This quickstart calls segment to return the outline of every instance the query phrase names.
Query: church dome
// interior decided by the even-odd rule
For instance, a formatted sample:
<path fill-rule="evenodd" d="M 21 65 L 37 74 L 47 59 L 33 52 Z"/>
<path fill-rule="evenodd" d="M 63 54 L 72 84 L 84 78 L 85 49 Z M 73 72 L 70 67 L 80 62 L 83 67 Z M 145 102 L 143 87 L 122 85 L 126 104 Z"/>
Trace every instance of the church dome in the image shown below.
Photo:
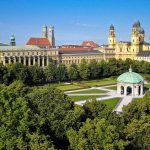
<path fill-rule="evenodd" d="M 141 26 L 139 29 L 139 33 L 142 34 L 146 33 L 145 32 L 143 28 Z"/>
<path fill-rule="evenodd" d="M 111 23 L 110 30 L 114 30 L 114 27 Z"/>
<path fill-rule="evenodd" d="M 130 67 L 129 72 L 124 73 L 119 76 L 117 80 L 117 82 L 121 82 L 134 84 L 142 82 L 144 82 L 144 78 L 139 74 L 134 72 L 133 73 L 131 68 Z"/>
<path fill-rule="evenodd" d="M 140 22 L 138 21 L 134 23 L 133 26 L 133 27 L 137 28 L 141 26 Z"/>
<path fill-rule="evenodd" d="M 15 38 L 13 34 L 12 34 L 10 39 L 13 40 L 15 40 Z"/>

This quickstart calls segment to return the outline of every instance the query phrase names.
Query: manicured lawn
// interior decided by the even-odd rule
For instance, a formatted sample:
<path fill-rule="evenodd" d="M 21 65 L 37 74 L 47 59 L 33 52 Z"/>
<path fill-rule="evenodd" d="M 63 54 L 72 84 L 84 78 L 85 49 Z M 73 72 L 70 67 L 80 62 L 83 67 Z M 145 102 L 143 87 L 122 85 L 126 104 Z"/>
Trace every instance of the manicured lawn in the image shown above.
<path fill-rule="evenodd" d="M 107 89 L 113 90 L 117 90 L 117 86 L 113 86 L 111 87 L 107 87 Z"/>
<path fill-rule="evenodd" d="M 102 90 L 96 89 L 92 89 L 88 90 L 75 92 L 71 92 L 70 94 L 94 94 L 105 93 L 107 92 Z"/>
<path fill-rule="evenodd" d="M 56 86 L 57 89 L 64 91 L 66 91 L 78 89 L 82 89 L 83 87 L 76 85 L 70 84 L 72 85 L 66 85 Z"/>
<path fill-rule="evenodd" d="M 108 106 L 108 107 L 114 109 L 112 108 L 116 108 L 115 107 L 118 103 L 120 100 L 120 98 L 114 98 L 112 99 L 100 101 L 104 103 Z"/>
<path fill-rule="evenodd" d="M 85 100 L 89 100 L 93 99 L 93 100 L 100 97 L 104 97 L 105 95 L 101 96 L 70 96 L 70 97 L 74 102 L 79 101 Z M 104 103 L 108 106 L 108 107 L 112 109 L 115 108 L 115 107 L 118 103 L 120 100 L 120 98 L 112 98 L 114 99 L 104 100 L 100 101 Z"/>
<path fill-rule="evenodd" d="M 150 84 L 145 84 L 144 87 L 149 88 L 150 88 Z"/>
<path fill-rule="evenodd" d="M 89 100 L 93 99 L 93 100 L 102 96 L 70 96 L 71 99 L 75 102 L 76 101 Z"/>
<path fill-rule="evenodd" d="M 86 88 L 95 87 L 114 84 L 116 83 L 116 78 L 112 77 L 109 78 L 107 78 L 96 80 L 81 81 L 77 81 L 73 82 L 70 84 L 66 84 L 62 82 L 60 83 L 51 83 L 51 85 L 63 91 L 66 91 L 78 89 L 82 89 Z"/>
<path fill-rule="evenodd" d="M 77 82 L 77 84 L 84 87 L 88 87 L 101 86 L 115 84 L 116 82 L 116 78 L 107 78 L 99 80 L 95 80 L 85 81 Z"/>

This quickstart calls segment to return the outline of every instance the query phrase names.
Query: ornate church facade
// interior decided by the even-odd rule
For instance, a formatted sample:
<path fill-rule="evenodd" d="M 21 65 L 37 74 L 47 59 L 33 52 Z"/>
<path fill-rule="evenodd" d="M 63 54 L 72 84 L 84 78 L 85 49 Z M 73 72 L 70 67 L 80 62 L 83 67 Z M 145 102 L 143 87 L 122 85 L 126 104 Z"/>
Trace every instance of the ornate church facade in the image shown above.
<path fill-rule="evenodd" d="M 131 41 L 122 41 L 118 42 L 116 39 L 115 29 L 113 25 L 110 26 L 109 32 L 108 43 L 108 47 L 111 48 L 115 49 L 115 58 L 118 59 L 122 59 L 124 60 L 128 58 L 136 60 L 140 53 L 144 51 L 150 51 L 150 43 L 145 42 L 145 32 L 141 25 L 139 21 L 138 21 L 133 24 L 131 36 Z"/>

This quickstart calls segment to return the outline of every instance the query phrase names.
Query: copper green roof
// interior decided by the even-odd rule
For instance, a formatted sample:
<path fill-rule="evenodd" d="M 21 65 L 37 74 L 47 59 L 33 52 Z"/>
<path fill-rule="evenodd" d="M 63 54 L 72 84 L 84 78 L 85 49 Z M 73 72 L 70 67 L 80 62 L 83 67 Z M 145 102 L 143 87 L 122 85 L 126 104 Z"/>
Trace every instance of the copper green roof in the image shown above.
<path fill-rule="evenodd" d="M 118 77 L 117 81 L 119 82 L 130 83 L 134 84 L 137 83 L 144 82 L 144 78 L 139 74 L 134 72 L 133 73 L 131 68 L 130 67 L 129 72 L 124 73 Z"/>

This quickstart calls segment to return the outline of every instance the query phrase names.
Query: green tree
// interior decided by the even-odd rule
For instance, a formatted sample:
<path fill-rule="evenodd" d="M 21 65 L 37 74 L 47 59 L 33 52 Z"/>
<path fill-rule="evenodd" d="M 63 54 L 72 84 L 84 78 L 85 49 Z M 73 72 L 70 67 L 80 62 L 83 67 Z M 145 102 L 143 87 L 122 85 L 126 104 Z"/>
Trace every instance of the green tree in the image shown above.
<path fill-rule="evenodd" d="M 39 148 L 44 149 L 44 148 L 48 149 L 53 148 L 53 145 L 51 141 L 50 136 L 44 135 L 43 134 L 43 128 L 42 130 L 43 121 L 40 116 L 33 111 L 34 109 L 33 104 L 31 104 L 27 98 L 26 100 L 26 95 L 30 90 L 23 83 L 19 81 L 14 82 L 8 86 L 0 85 L 0 137 L 0 149 L 13 149 L 11 150 L 19 149 L 23 150 L 30 149 L 37 149 Z"/>
<path fill-rule="evenodd" d="M 69 125 L 73 123 L 68 120 L 65 118 L 69 118 L 70 119 L 69 115 L 72 109 L 73 110 L 74 109 L 74 105 L 73 104 L 70 100 L 64 93 L 59 90 L 53 88 L 49 86 L 45 86 L 44 88 L 35 88 L 28 96 L 33 106 L 35 114 L 37 111 L 41 119 L 39 120 L 43 120 L 43 125 L 42 130 L 43 128 L 43 134 L 47 135 L 51 135 L 52 139 L 57 147 L 58 148 L 66 147 L 68 146 L 68 142 L 66 138 L 66 130 L 71 126 Z"/>
<path fill-rule="evenodd" d="M 65 65 L 61 63 L 61 65 L 60 63 L 56 70 L 56 77 L 58 81 L 63 81 L 67 80 L 68 75 L 67 74 L 67 69 Z"/>
<path fill-rule="evenodd" d="M 4 65 L 0 63 L 0 83 L 4 83 L 7 79 L 6 80 L 7 69 Z"/>
<path fill-rule="evenodd" d="M 47 82 L 54 82 L 56 79 L 56 68 L 57 70 L 56 64 L 55 66 L 53 62 L 50 62 L 48 66 L 44 69 L 44 72 L 46 79 Z"/>
<path fill-rule="evenodd" d="M 80 78 L 84 80 L 88 79 L 88 78 L 90 74 L 87 62 L 83 59 L 79 65 L 78 69 L 79 71 Z"/>
<path fill-rule="evenodd" d="M 31 81 L 30 84 L 40 84 L 45 82 L 45 77 L 44 72 L 42 68 L 37 66 L 29 66 L 29 68 L 28 69 L 31 77 Z"/>
<path fill-rule="evenodd" d="M 90 79 L 94 79 L 98 77 L 99 71 L 99 67 L 97 61 L 95 59 L 91 61 L 88 65 L 89 70 L 90 74 Z"/>
<path fill-rule="evenodd" d="M 135 119 L 131 120 L 131 124 L 130 122 L 125 129 L 126 139 L 130 140 L 131 142 L 131 144 L 129 146 L 130 149 L 147 150 L 150 149 L 150 115 L 144 116 L 146 115 L 142 116 L 141 116 L 140 120 Z"/>
<path fill-rule="evenodd" d="M 79 130 L 80 131 L 76 131 L 72 129 L 70 129 L 67 133 L 67 134 L 70 144 L 70 148 L 73 150 L 89 150 L 89 149 L 93 150 L 97 149 L 112 150 L 120 149 L 121 150 L 125 149 L 125 146 L 128 145 L 128 142 L 121 139 L 120 140 L 119 133 L 116 132 L 116 127 L 112 125 L 109 125 L 105 119 L 97 120 L 98 119 L 93 120 L 87 119 L 85 123 L 83 125 Z"/>
<path fill-rule="evenodd" d="M 68 71 L 68 76 L 70 80 L 77 80 L 79 75 L 77 65 L 73 63 L 72 65 L 71 63 L 71 67 L 70 65 Z"/>
<path fill-rule="evenodd" d="M 112 111 L 112 110 L 107 107 L 107 105 L 101 102 L 96 100 L 93 100 L 89 102 L 84 103 L 86 104 L 82 106 L 84 107 L 83 108 L 88 119 L 89 118 L 94 119 L 98 117 L 99 119 L 106 118 L 106 119 L 108 118 Z"/>

